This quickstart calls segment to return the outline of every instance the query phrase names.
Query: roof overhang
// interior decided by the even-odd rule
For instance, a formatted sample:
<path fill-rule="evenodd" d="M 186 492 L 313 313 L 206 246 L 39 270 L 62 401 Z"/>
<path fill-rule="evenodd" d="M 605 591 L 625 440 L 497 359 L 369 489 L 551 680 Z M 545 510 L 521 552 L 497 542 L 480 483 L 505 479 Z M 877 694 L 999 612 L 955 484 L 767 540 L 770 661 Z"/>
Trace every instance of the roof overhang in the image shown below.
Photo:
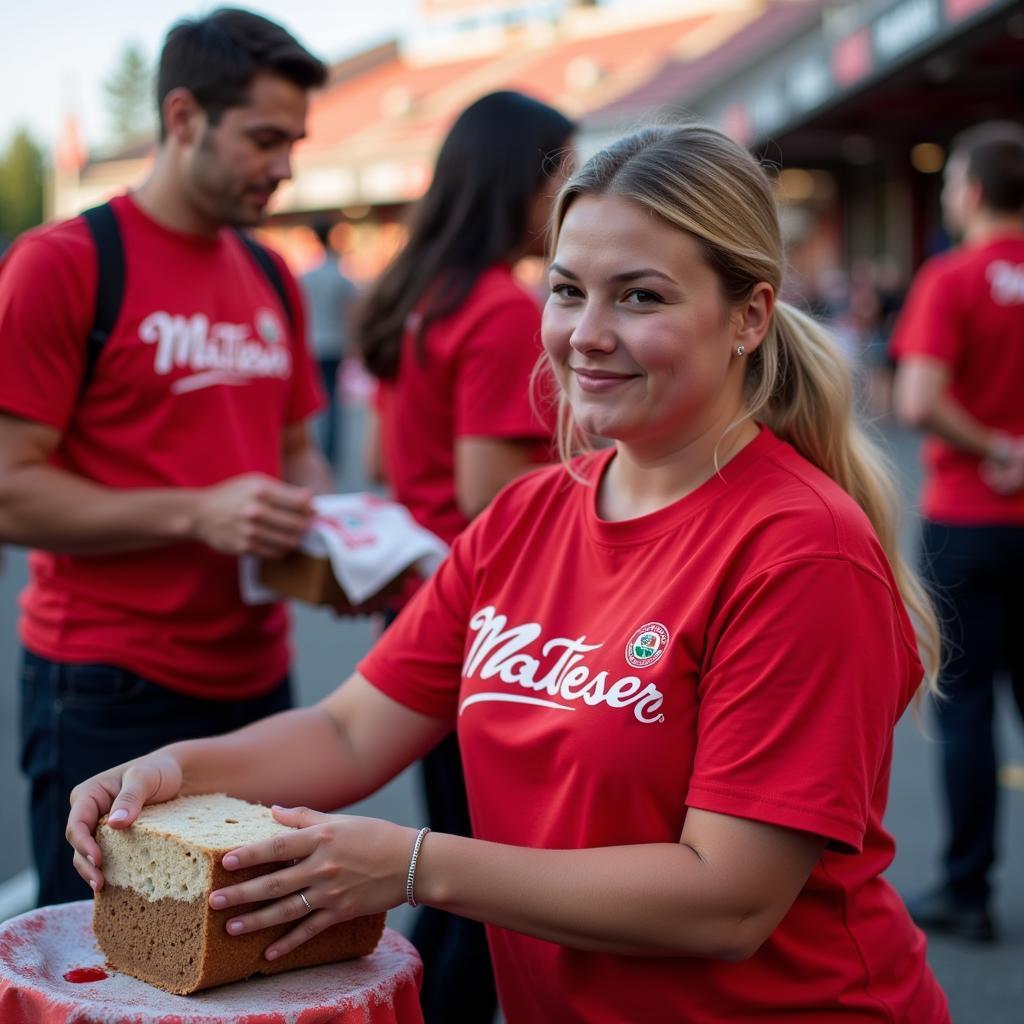
<path fill-rule="evenodd" d="M 846 103 L 914 63 L 928 58 L 957 38 L 1020 9 L 1019 0 L 892 0 L 874 5 L 854 4 L 824 12 L 818 24 L 763 56 L 722 87 L 688 100 L 688 106 L 709 120 L 721 125 L 737 139 L 752 147 L 766 143 L 817 116 Z"/>

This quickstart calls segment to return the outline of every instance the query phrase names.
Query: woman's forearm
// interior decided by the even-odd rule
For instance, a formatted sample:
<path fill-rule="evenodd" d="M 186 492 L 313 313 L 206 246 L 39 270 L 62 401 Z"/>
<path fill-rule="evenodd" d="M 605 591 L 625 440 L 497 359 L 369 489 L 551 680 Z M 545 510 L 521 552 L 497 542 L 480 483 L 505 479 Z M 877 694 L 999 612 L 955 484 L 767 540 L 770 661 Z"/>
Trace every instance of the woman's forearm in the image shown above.
<path fill-rule="evenodd" d="M 367 796 L 370 789 L 343 734 L 324 710 L 313 707 L 291 710 L 274 715 L 234 732 L 217 737 L 179 742 L 165 748 L 181 764 L 183 779 L 182 794 L 222 792 L 255 802 L 334 810 Z"/>
<path fill-rule="evenodd" d="M 777 923 L 764 908 L 744 904 L 690 846 L 668 843 L 571 851 L 530 849 L 490 843 L 444 834 L 427 835 L 416 870 L 415 895 L 418 902 L 577 949 L 631 955 L 684 955 L 739 959 L 752 955 Z"/>

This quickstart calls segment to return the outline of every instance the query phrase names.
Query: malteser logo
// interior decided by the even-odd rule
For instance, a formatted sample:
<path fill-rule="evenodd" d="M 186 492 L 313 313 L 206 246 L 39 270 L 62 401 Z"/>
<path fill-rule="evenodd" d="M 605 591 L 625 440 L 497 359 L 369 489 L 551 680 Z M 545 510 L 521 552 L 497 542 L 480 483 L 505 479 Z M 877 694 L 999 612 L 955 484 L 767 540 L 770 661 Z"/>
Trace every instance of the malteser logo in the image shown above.
<path fill-rule="evenodd" d="M 154 369 L 157 375 L 174 377 L 169 389 L 176 395 L 213 386 L 243 386 L 261 378 L 287 379 L 291 373 L 291 354 L 289 346 L 281 343 L 286 336 L 281 319 L 272 311 L 262 307 L 257 313 L 254 324 L 210 321 L 206 314 L 198 313 L 188 316 L 159 311 L 149 314 L 140 324 L 138 333 L 141 341 L 154 347 Z"/>
<path fill-rule="evenodd" d="M 276 344 L 282 341 L 284 336 L 283 327 L 279 318 L 273 311 L 264 307 L 258 310 L 255 320 L 256 330 L 260 337 L 265 341 L 272 344 Z"/>
<path fill-rule="evenodd" d="M 1024 264 L 1014 264 L 1004 260 L 997 260 L 989 264 L 986 270 L 986 276 L 991 286 L 991 296 L 994 303 L 1001 306 L 1010 306 L 1024 304 Z"/>
<path fill-rule="evenodd" d="M 473 614 L 469 624 L 472 640 L 463 665 L 463 679 L 495 680 L 514 688 L 471 693 L 461 701 L 460 716 L 467 708 L 486 702 L 508 703 L 533 706 L 572 713 L 581 707 L 631 708 L 636 721 L 645 724 L 663 723 L 666 717 L 660 712 L 665 698 L 656 685 L 633 674 L 610 680 L 608 670 L 596 667 L 603 643 L 586 643 L 586 636 L 542 638 L 542 626 L 535 621 L 510 626 L 507 618 L 490 605 Z M 656 623 L 665 636 L 658 643 L 666 642 L 669 634 Z"/>
<path fill-rule="evenodd" d="M 625 657 L 630 666 L 636 668 L 643 668 L 651 666 L 659 660 L 666 649 L 669 639 L 669 634 L 665 626 L 657 622 L 648 622 L 634 633 L 626 646 Z"/>

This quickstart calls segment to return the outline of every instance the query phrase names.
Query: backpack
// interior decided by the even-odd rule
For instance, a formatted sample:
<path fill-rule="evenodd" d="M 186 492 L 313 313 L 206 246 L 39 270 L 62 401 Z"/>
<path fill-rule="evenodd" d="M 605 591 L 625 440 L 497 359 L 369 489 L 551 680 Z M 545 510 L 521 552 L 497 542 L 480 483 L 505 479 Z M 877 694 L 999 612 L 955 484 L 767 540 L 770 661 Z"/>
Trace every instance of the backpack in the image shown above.
<path fill-rule="evenodd" d="M 98 267 L 93 322 L 87 338 L 85 363 L 81 383 L 81 391 L 85 390 L 93 376 L 97 362 L 114 327 L 122 305 L 125 274 L 124 248 L 116 215 L 109 202 L 86 210 L 82 213 L 97 249 Z M 278 296 L 294 335 L 297 327 L 296 317 L 279 268 L 266 248 L 237 227 L 234 231 Z"/>

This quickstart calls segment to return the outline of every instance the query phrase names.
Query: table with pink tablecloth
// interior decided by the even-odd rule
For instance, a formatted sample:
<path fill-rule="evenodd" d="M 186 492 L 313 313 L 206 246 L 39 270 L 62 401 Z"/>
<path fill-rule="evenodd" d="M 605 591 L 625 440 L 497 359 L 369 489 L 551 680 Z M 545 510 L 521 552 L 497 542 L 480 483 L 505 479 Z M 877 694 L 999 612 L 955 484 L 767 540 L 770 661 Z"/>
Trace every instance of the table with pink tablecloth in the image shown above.
<path fill-rule="evenodd" d="M 407 940 L 388 928 L 373 954 L 349 961 L 251 979 L 185 996 L 170 994 L 107 967 L 93 936 L 91 900 L 35 910 L 0 924 L 0 1023 L 5 1024 L 422 1024 L 419 996 L 422 967 L 417 952 Z"/>

